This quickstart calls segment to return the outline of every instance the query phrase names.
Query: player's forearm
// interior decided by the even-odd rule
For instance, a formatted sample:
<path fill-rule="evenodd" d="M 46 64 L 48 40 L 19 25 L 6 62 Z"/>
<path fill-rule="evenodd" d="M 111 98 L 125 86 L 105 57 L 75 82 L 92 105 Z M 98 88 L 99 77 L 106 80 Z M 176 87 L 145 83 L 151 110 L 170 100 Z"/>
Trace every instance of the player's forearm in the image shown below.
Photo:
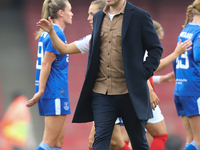
<path fill-rule="evenodd" d="M 166 57 L 160 60 L 160 63 L 158 67 L 155 72 L 161 71 L 161 70 L 165 68 L 175 60 L 178 56 L 177 54 L 173 52 L 174 53 L 172 53 Z"/>
<path fill-rule="evenodd" d="M 49 32 L 49 34 L 51 38 L 52 42 L 54 46 L 59 52 L 61 54 L 73 54 L 80 53 L 80 51 L 76 46 L 74 43 L 66 44 L 59 38 L 54 30 L 53 30 Z"/>
<path fill-rule="evenodd" d="M 54 47 L 58 50 L 60 54 L 66 54 L 65 49 L 66 44 L 59 38 L 54 30 L 51 30 L 49 33 L 51 39 Z"/>
<path fill-rule="evenodd" d="M 147 84 L 149 89 L 149 92 L 152 92 L 153 91 L 153 87 L 152 87 L 150 82 L 151 81 L 147 80 Z"/>
<path fill-rule="evenodd" d="M 51 65 L 49 64 L 44 63 L 43 62 L 42 67 L 40 74 L 39 85 L 39 91 L 42 95 L 44 92 L 46 87 L 46 83 L 50 73 L 51 67 Z"/>

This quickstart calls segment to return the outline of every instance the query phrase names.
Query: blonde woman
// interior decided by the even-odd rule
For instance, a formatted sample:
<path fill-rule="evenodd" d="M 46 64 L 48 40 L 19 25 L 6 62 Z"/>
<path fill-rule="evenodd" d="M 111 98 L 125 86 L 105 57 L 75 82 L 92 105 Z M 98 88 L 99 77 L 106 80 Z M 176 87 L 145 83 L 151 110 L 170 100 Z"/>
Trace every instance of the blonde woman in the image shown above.
<path fill-rule="evenodd" d="M 38 103 L 39 113 L 40 115 L 45 117 L 45 127 L 42 141 L 37 149 L 38 150 L 61 150 L 64 138 L 65 123 L 67 114 L 71 113 L 69 101 L 68 86 L 68 55 L 61 55 L 54 47 L 48 33 L 40 29 L 37 33 L 36 39 L 39 38 L 38 43 L 38 49 L 36 67 L 35 91 L 35 95 L 27 102 L 26 106 L 30 107 Z M 67 43 L 63 30 L 65 29 L 66 25 L 72 24 L 72 18 L 73 14 L 71 11 L 71 6 L 68 0 L 45 0 L 43 4 L 42 13 L 42 18 L 46 19 L 50 16 L 54 23 L 53 27 L 59 38 L 65 43 Z"/>
<path fill-rule="evenodd" d="M 174 99 L 178 115 L 182 117 L 182 120 L 186 136 L 186 145 L 184 150 L 200 150 L 200 93 L 200 65 L 199 67 L 200 59 L 200 0 L 195 0 L 192 4 L 188 6 L 186 14 L 186 20 L 182 30 L 178 37 L 178 41 L 180 39 L 183 41 L 190 39 L 193 43 L 192 50 L 184 53 L 176 59 L 173 63 L 174 72 L 175 72 L 176 81 L 174 93 Z"/>

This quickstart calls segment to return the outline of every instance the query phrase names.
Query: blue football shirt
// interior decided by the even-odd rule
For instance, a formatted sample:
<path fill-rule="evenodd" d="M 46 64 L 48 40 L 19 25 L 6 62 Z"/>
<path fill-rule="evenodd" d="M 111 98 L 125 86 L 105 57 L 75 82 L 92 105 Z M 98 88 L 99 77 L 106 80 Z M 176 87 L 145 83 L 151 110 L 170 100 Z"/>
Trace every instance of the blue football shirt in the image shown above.
<path fill-rule="evenodd" d="M 177 58 L 173 63 L 173 68 L 175 73 L 176 81 L 174 93 L 174 95 L 179 96 L 200 96 L 200 25 L 196 23 L 190 22 L 182 31 L 178 37 L 177 40 L 181 39 L 183 43 L 186 39 L 190 39 L 193 43 L 192 48 L 190 51 L 184 53 Z"/>
<path fill-rule="evenodd" d="M 38 92 L 39 88 L 39 78 L 42 65 L 42 61 L 44 57 L 44 55 L 46 51 L 50 52 L 55 53 L 57 57 L 56 58 L 52 64 L 51 69 L 46 85 L 45 91 L 42 97 L 40 98 L 45 99 L 65 98 L 67 98 L 69 97 L 68 90 L 68 65 L 69 59 L 68 55 L 61 55 L 54 47 L 48 33 L 44 31 L 41 35 L 38 42 L 38 49 L 36 67 L 35 87 L 35 92 Z M 67 44 L 67 42 L 63 31 L 59 26 L 54 24 L 54 29 L 60 39 Z"/>

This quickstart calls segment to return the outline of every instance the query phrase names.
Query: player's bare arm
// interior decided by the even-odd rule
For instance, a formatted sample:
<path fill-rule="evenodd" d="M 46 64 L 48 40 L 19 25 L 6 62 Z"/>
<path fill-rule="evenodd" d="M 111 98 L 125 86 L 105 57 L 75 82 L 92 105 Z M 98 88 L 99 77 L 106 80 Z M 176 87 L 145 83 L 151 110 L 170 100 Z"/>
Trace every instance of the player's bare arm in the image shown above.
<path fill-rule="evenodd" d="M 187 39 L 189 40 L 187 40 L 183 42 L 180 40 L 178 43 L 178 44 L 173 53 L 172 53 L 166 57 L 160 60 L 160 63 L 156 71 L 154 72 L 156 72 L 160 71 L 166 67 L 171 63 L 180 55 L 187 51 L 191 50 L 192 47 L 190 46 L 193 44 L 191 40 Z"/>
<path fill-rule="evenodd" d="M 80 51 L 76 46 L 74 43 L 66 44 L 59 38 L 53 28 L 53 23 L 50 17 L 49 16 L 48 20 L 45 19 L 41 19 L 37 24 L 37 26 L 41 28 L 45 31 L 49 33 L 51 39 L 54 46 L 59 52 L 61 54 L 71 54 L 80 53 Z"/>
<path fill-rule="evenodd" d="M 148 79 L 147 83 L 149 88 L 150 99 L 152 107 L 152 108 L 154 111 L 157 105 L 158 105 L 160 101 L 156 94 L 155 93 L 152 86 L 151 85 Z"/>
<path fill-rule="evenodd" d="M 55 54 L 51 52 L 45 52 L 44 58 L 42 62 L 42 67 L 40 75 L 39 84 L 39 90 L 33 97 L 33 98 L 28 101 L 26 105 L 28 107 L 30 107 L 36 104 L 39 100 L 43 94 L 45 89 L 47 80 L 49 76 L 51 68 L 51 66 L 53 62 L 56 58 L 56 54 Z"/>

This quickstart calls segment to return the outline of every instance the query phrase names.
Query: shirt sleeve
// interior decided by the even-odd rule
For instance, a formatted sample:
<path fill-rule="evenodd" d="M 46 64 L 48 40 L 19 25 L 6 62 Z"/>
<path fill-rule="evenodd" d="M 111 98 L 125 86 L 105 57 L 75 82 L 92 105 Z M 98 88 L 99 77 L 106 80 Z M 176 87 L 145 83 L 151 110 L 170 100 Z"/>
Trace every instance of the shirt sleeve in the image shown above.
<path fill-rule="evenodd" d="M 91 38 L 91 35 L 92 34 L 88 35 L 83 38 L 79 40 L 74 42 L 75 44 L 82 54 L 83 54 L 89 51 L 90 42 Z"/>
<path fill-rule="evenodd" d="M 54 54 L 59 55 L 60 53 L 56 50 L 58 49 L 54 49 L 56 48 L 54 47 L 52 41 L 50 40 L 47 46 L 46 51 L 56 53 Z M 66 43 L 66 41 L 65 36 L 63 32 L 58 32 L 56 33 L 61 40 L 65 43 Z"/>

